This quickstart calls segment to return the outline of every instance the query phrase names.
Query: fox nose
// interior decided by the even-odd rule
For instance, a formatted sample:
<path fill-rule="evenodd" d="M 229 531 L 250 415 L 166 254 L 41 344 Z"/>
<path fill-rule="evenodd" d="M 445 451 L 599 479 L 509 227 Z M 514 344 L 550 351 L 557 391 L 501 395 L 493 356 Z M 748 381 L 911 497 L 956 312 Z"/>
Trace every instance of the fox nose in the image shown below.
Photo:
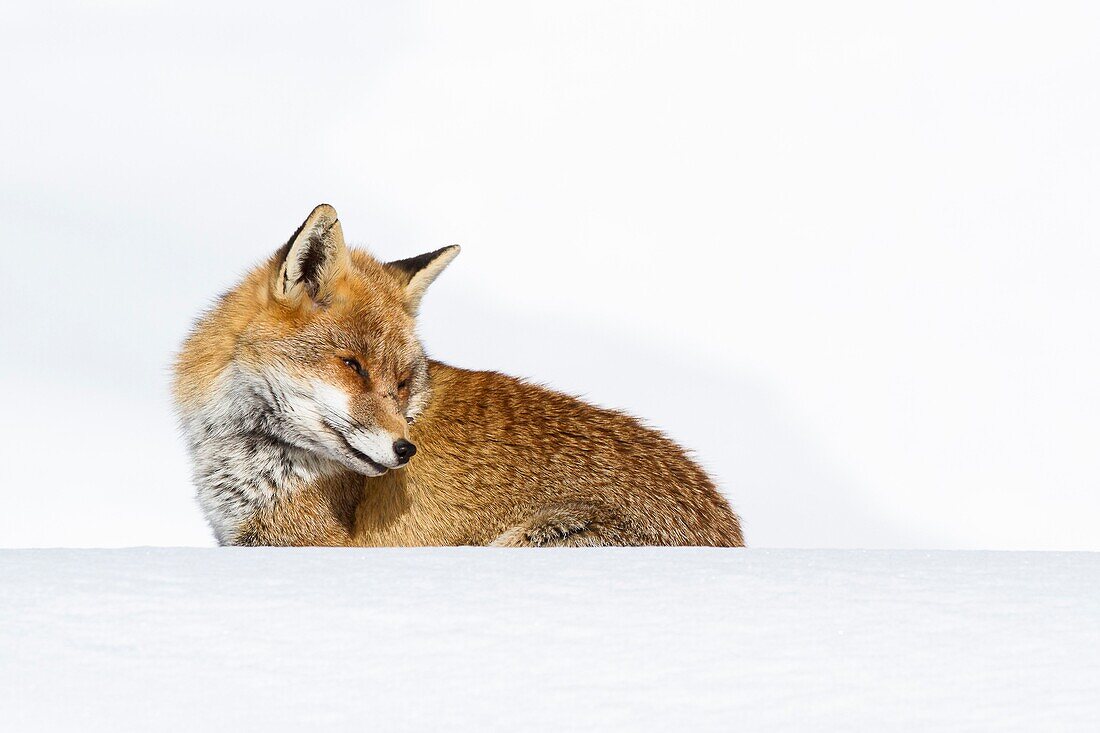
<path fill-rule="evenodd" d="M 408 440 L 400 439 L 393 443 L 393 450 L 398 459 L 400 465 L 406 464 L 416 452 L 416 446 Z"/>

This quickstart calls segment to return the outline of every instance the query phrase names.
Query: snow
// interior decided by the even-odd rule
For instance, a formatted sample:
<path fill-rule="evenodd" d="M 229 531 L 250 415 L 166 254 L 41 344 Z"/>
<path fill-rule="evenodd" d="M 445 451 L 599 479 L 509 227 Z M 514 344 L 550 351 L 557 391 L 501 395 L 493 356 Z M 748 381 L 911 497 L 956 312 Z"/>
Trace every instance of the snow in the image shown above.
<path fill-rule="evenodd" d="M 1100 709 L 1100 555 L 1093 553 L 986 553 L 966 552 L 638 549 L 504 551 L 468 548 L 393 550 L 143 548 L 115 550 L 0 550 L 0 726 L 5 730 L 298 730 L 347 724 L 380 730 L 480 729 L 909 730 L 1094 730 Z"/>

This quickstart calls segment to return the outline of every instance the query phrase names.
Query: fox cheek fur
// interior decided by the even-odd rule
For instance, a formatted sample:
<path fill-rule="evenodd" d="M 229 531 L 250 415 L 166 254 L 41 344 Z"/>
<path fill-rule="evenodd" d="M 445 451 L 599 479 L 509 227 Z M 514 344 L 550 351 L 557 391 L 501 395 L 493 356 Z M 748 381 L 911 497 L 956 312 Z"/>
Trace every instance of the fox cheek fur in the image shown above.
<path fill-rule="evenodd" d="M 415 318 L 426 289 L 459 252 L 457 245 L 386 264 L 345 245 L 340 221 L 331 206 L 319 205 L 276 254 L 252 272 L 199 320 L 176 361 L 175 398 L 190 450 L 199 501 L 220 543 L 247 545 L 398 545 L 493 544 L 506 546 L 679 545 L 741 546 L 740 521 L 702 469 L 674 442 L 630 417 L 499 373 L 458 369 L 427 358 L 415 333 Z"/>

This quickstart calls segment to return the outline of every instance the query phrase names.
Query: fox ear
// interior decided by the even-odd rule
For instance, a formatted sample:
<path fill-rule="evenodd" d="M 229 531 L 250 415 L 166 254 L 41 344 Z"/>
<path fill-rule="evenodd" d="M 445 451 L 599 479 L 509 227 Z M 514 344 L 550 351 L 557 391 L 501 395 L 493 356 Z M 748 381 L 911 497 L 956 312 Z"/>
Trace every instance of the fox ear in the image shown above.
<path fill-rule="evenodd" d="M 429 253 L 410 258 L 387 263 L 383 266 L 405 287 L 406 308 L 410 314 L 416 315 L 423 295 L 427 288 L 450 262 L 460 253 L 459 245 L 452 245 Z"/>
<path fill-rule="evenodd" d="M 314 209 L 280 252 L 279 270 L 273 286 L 275 296 L 279 301 L 294 303 L 304 294 L 316 302 L 324 302 L 329 287 L 337 276 L 348 269 L 349 258 L 337 212 L 329 204 L 320 204 Z"/>

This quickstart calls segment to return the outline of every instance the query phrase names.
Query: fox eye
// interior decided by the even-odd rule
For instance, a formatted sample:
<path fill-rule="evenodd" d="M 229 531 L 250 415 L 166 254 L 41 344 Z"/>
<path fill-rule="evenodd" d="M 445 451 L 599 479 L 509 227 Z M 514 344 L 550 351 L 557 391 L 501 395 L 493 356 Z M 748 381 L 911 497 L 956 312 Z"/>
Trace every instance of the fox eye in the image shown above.
<path fill-rule="evenodd" d="M 341 361 L 348 367 L 355 371 L 356 373 L 361 374 L 362 370 L 361 364 L 355 358 L 347 357 L 341 357 Z"/>
<path fill-rule="evenodd" d="M 408 380 L 403 380 L 397 385 L 399 390 L 403 390 L 407 388 L 408 384 Z"/>

